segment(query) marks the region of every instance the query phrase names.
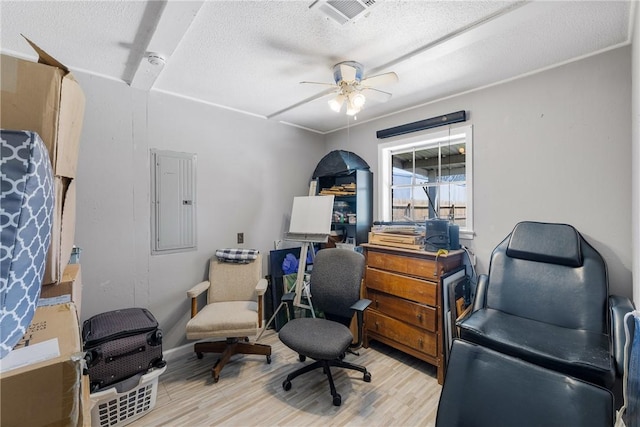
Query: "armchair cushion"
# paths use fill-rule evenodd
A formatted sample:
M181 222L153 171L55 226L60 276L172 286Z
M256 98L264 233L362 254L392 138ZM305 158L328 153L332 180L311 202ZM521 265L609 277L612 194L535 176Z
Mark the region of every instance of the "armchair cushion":
M609 388L614 384L615 372L611 355L609 336L598 332L567 328L516 316L489 308L482 308L464 321L464 326L461 330L461 339L487 346L499 352L524 359L543 367L568 374L599 385Z
M258 305L255 301L229 301L208 304L199 311L197 316L193 318L187 323L186 332L188 339L201 339L215 337L240 337L254 335L258 326L258 319L257 315Z

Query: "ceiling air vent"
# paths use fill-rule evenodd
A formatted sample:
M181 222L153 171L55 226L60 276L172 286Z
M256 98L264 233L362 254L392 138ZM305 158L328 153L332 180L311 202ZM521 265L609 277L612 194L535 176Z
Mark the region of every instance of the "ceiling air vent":
M371 8L377 3L376 0L316 0L308 7L311 9L316 9L335 21L342 25L348 22L353 22L363 16L366 16Z

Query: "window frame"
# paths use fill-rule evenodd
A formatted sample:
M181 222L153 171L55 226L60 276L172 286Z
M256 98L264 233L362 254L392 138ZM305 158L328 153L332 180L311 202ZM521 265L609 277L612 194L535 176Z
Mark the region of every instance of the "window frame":
M378 163L379 167L378 182L378 215L381 221L392 221L392 195L391 191L392 185L392 155L412 149L417 150L424 148L436 146L443 141L448 141L452 136L465 135L465 176L467 204L466 209L466 226L460 229L460 237L466 239L473 239L474 234L473 219L473 125L450 127L423 133L421 135L404 138L389 142L378 144Z

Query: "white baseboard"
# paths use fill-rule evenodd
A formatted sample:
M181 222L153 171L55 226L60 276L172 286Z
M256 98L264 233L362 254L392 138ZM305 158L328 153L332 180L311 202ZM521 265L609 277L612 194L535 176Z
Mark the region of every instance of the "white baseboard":
M163 357L166 362L169 362L186 356L193 353L194 343L190 343L182 346L173 348L165 351L163 351Z

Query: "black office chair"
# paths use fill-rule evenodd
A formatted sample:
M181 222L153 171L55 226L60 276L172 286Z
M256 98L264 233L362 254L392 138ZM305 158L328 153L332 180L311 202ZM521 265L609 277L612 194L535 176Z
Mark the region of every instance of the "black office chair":
M458 323L462 339L561 373L614 390L618 400L620 395L620 381L623 371L624 334L622 330L624 314L634 309L630 299L609 295L607 270L603 258L580 234L574 227L565 224L522 222L492 252L488 275L480 275L471 313Z
M452 346L445 380L439 402L436 419L436 427L455 427L478 426L505 427L517 426L522 427L596 427L613 426L614 414L612 393L607 389L537 365L464 341L455 339Z
M341 397L336 390L330 368L333 366L361 371L365 382L371 382L371 375L365 367L349 363L343 360L347 352L361 346L362 341L363 321L363 312L371 301L360 298L360 290L364 267L364 256L352 250L332 248L319 250L315 258L310 278L310 291L313 307L324 314L324 318L299 318L290 320L279 330L279 338L288 347L297 352L302 363L308 357L315 360L313 364L306 365L287 376L283 383L283 388L287 391L291 389L291 381L298 376L321 367L327 376L334 405L341 406ZM355 345L353 335L349 327L355 311L357 315L358 335ZM293 300L293 294L287 294L282 298L289 303Z

